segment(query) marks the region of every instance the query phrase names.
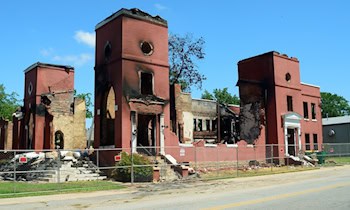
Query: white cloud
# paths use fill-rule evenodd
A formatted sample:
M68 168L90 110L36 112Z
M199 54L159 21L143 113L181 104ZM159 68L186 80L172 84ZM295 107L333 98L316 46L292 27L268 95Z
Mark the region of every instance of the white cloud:
M154 5L157 10L164 10L168 8L166 7L165 6L158 3L154 4Z
M96 37L94 32L92 33L87 32L80 30L78 31L76 31L74 37L79 43L82 43L87 45L91 47L95 47L95 37Z
M52 55L54 51L53 48L49 48L45 49L41 49L40 52L41 55L46 57Z
M52 58L53 61L55 61L63 63L65 65L81 66L93 60L93 56L92 54L88 54L84 53L79 55L75 55L57 56L57 55Z

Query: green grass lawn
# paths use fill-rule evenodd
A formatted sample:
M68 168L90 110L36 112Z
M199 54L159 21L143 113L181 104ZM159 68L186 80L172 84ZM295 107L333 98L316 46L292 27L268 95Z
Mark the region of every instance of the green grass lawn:
M0 184L0 198L6 198L27 196L48 195L62 193L83 192L87 192L103 190L112 190L126 188L114 182L108 181L84 181L76 182L54 183L36 183L20 182L2 181Z
M325 160L326 164L335 164L333 163L341 165L346 164L350 164L350 156L348 157L326 157Z

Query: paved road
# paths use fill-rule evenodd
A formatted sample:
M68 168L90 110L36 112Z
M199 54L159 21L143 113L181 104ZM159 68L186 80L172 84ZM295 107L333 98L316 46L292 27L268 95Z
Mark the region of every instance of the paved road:
M327 209L343 209L350 210L350 166L326 168L317 170L284 174L245 178L240 178L225 180L221 180L206 182L197 182L162 184L155 185L153 184L135 185L126 190L97 192L80 194L71 194L9 199L0 199L0 209L114 209L279 209L289 209L293 210L300 209L316 210Z

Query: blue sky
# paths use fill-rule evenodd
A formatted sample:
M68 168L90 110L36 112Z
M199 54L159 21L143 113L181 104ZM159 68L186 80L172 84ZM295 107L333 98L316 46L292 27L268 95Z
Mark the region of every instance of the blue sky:
M313 84L321 86L321 91L336 93L350 100L350 90L348 86L350 79L350 1L301 0L287 1L269 0L218 0L214 1L194 0L101 0L97 1L87 0L65 0L55 1L37 0L27 1L12 0L1 2L0 11L1 39L0 83L4 84L8 92L16 91L23 98L24 75L23 71L29 66L37 61L58 64L71 65L75 67L75 87L79 93L94 92L94 29L96 24L121 8L139 8L153 15L159 15L168 21L169 32L178 34L193 33L195 37L203 36L206 42L205 47L206 56L205 60L198 62L199 69L207 78L203 85L203 90L192 89L192 97L199 98L204 89L211 91L215 88L221 88L228 87L230 92L238 95L238 90L235 85L237 81L237 61L273 50L298 58L300 62L301 76L302 82Z

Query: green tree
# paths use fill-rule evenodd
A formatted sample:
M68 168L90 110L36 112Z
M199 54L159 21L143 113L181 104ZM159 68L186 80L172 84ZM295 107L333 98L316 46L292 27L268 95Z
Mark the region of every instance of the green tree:
M18 95L17 93L13 92L9 94L5 92L5 88L2 83L1 85L0 83L0 118L3 118L12 121L12 115L16 110L19 105L19 100L17 99Z
M323 118L330 117L334 117L348 115L350 114L350 106L348 101L343 97L336 94L329 93L327 92L321 92L321 97L322 109L321 107L322 116Z
M228 92L228 88L226 87L222 89L214 89L212 94L206 90L204 92L201 97L203 99L215 100L220 103L223 104L233 104L238 105L240 104L240 100L239 97L233 94L233 95Z
M91 99L91 93L83 93L77 94L76 90L74 90L74 95L75 97L80 98L84 100L85 100L86 108L86 118L92 118L93 116L91 109L92 109L93 105Z
M214 94L212 94L206 90L205 89L204 94L203 92L201 98L204 99L212 100L216 100L214 96L212 95Z
M192 86L197 86L200 90L202 87L202 82L207 78L200 73L195 61L204 59L205 54L204 49L205 40L201 37L197 39L190 34L186 34L185 36L181 36L176 34L170 34L168 42L169 48L169 52L170 78L170 83L173 84L177 83L182 85L182 90L190 91Z

